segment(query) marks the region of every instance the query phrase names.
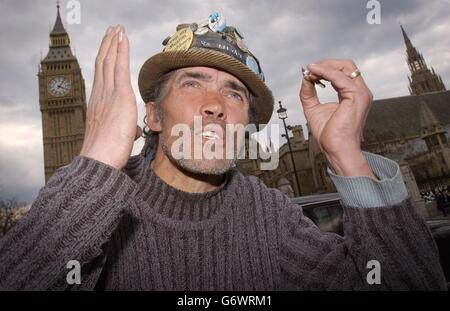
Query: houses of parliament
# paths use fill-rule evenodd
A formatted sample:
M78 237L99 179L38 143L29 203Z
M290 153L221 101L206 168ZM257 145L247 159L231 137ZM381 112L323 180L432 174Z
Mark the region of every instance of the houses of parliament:
M398 162L407 187L413 197L419 199L419 191L450 184L450 144L448 139L450 131L450 91L447 91L441 77L427 65L423 56L412 43L402 26L401 30L406 48L406 60L411 74L408 78L410 96L375 100L368 115L364 131L362 149L367 151L385 156ZM71 50L69 36L63 25L58 6L56 20L50 35L49 53L41 60L38 74L40 111L42 115L45 177L46 183L57 168L69 164L81 149L85 128L86 102L84 81L78 61ZM279 189L290 197L327 193L337 191L327 173L327 162L319 147L317 142L309 131L308 125L304 128L300 125L292 127L291 145L300 186L297 186L292 162L287 144L282 145L279 150L279 166L274 170L264 171L260 169L261 159L240 159L236 166L243 174L258 176L267 186ZM304 134L304 130L308 130L308 140Z

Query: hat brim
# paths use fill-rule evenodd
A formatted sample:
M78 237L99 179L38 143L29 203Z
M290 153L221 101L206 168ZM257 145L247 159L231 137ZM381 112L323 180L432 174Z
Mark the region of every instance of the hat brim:
M227 72L238 78L251 91L254 96L252 105L258 117L258 124L260 130L268 123L272 115L274 103L274 99L271 91L261 79L246 66L232 57L214 50L199 48L192 48L185 51L176 51L162 52L151 57L145 62L140 71L138 81L139 89L141 96L145 103L150 102L151 93L154 88L162 76L170 71L182 68L196 66L201 66L217 68Z

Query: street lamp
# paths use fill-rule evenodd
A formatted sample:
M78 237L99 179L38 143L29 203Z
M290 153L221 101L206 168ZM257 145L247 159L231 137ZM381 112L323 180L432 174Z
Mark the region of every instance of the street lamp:
M282 134L282 137L286 137L290 154L293 166L295 176L297 185L298 195L299 196L301 196L301 191L300 184L296 167L290 142L289 136L288 133L288 128L291 129L291 127L286 125L285 119L287 119L287 111L282 105L280 100L279 102L279 107L280 107L277 111L279 119L283 121L284 128L285 130L285 134Z

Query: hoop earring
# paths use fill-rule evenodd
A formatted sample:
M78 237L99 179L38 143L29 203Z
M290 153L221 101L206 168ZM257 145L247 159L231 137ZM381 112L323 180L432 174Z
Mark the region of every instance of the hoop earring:
M144 125L142 133L142 137L146 138L144 137L150 134L149 133L150 130L147 123L147 115L145 115L143 121Z

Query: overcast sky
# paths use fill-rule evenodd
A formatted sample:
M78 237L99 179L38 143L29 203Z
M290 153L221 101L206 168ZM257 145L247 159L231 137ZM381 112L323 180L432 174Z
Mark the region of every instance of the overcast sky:
M219 11L226 16L228 25L237 26L244 34L247 45L260 60L269 86L272 90L277 101L281 99L288 110L288 124L305 124L298 96L301 67L325 58L351 58L357 63L376 99L408 95L407 82L408 68L405 61L405 48L399 25L403 24L413 43L423 55L429 66L433 66L442 77L446 86L450 87L450 0L381 0L381 25L369 25L365 17L369 11L366 7L367 0L342 0L338 1L308 0L273 1L239 0L155 1L151 0L107 1L95 1L81 0L81 24L68 25L65 17L68 11L66 7L67 1L62 0L61 13L83 72L88 99L90 94L93 75L93 66L99 43L107 27L119 23L125 26L131 42L132 81L138 99L139 121L144 117L143 104L138 93L137 82L138 71L146 59L161 50L163 38L174 33L176 24L204 20L214 11ZM21 201L33 201L44 182L43 152L41 118L39 108L37 74L40 52L45 56L48 51L48 36L56 17L56 0L0 0L0 198L15 198ZM318 92L324 101L332 100L335 96L329 87ZM133 153L138 153L142 145L140 140L135 147ZM274 115L271 122L278 123L278 118Z

